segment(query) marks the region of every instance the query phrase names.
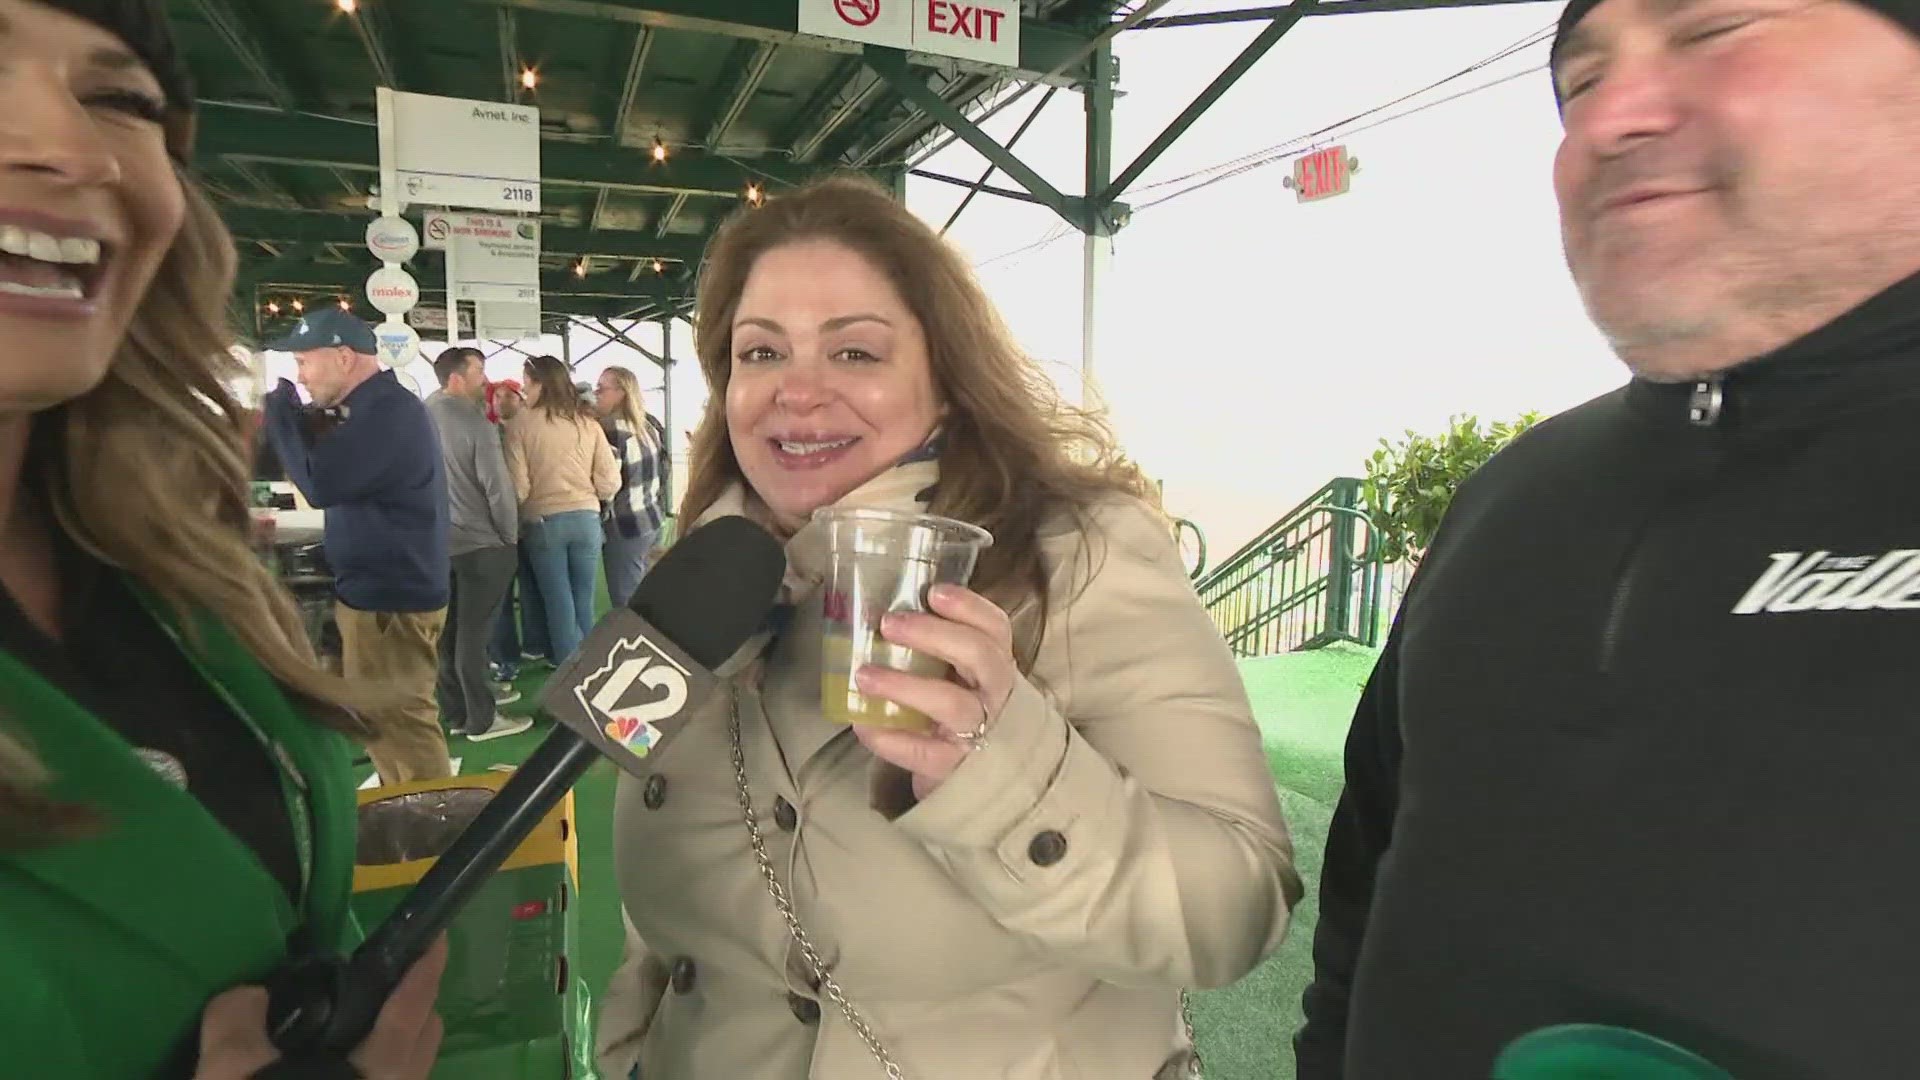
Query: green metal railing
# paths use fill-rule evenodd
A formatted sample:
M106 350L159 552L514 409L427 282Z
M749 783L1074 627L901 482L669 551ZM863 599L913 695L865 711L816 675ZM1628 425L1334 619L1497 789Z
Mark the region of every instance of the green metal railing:
M1361 480L1337 477L1288 513L1197 583L1197 591L1226 641L1237 655L1252 657L1322 647L1342 640L1375 647L1381 643L1411 572L1407 566L1382 564L1372 556L1373 529L1361 505Z
M1206 540L1204 534L1198 525L1189 519L1175 517L1174 521L1176 542L1191 579L1198 581L1205 571L1207 556Z

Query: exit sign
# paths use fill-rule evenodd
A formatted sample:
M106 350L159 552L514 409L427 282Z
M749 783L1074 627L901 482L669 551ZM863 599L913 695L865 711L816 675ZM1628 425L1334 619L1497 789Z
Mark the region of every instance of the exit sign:
M1018 65L1020 50L1020 0L798 0L798 29L801 33L1013 68Z
M1352 175L1358 171L1359 161L1349 156L1345 146L1336 146L1310 152L1294 161L1292 175L1283 181L1284 186L1294 191L1299 202L1312 202L1343 194L1350 189Z

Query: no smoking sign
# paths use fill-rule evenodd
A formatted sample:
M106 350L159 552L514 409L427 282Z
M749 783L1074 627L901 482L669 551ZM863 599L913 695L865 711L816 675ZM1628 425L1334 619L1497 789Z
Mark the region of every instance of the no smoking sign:
M798 30L804 34L893 48L907 49L912 47L915 0L799 0Z
M874 23L880 16L882 0L833 0L834 11L848 25L858 28L866 27Z
M1017 66L1020 54L1020 0L799 0L798 30L803 34L1006 67Z

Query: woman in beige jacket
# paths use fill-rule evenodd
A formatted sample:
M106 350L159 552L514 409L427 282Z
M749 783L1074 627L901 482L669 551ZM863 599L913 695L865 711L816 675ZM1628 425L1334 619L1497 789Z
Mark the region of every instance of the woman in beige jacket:
M1275 790L1234 662L1191 589L1166 522L1098 420L1060 404L1042 374L1017 350L962 258L877 186L840 178L789 194L732 220L713 243L699 289L698 354L713 393L693 447L684 521L744 513L788 541L787 609L767 647L725 670L728 688L647 757L648 775L622 778L616 802L616 864L628 926L628 956L603 997L599 1052L608 1078L804 1080L1039 1080L1184 1078L1195 1062L1181 992L1235 982L1279 944L1301 887ZM974 522L994 534L968 589L934 589L930 612L890 620L885 636L954 663L952 681L868 669L859 688L930 715L936 734L831 723L820 710L822 537L808 515L826 505L922 510Z
M527 406L505 424L506 459L520 503L522 547L536 579L554 663L564 663L593 626L602 541L601 505L619 490L620 476L610 443L596 417L575 391L566 364L554 356L532 357L524 367Z

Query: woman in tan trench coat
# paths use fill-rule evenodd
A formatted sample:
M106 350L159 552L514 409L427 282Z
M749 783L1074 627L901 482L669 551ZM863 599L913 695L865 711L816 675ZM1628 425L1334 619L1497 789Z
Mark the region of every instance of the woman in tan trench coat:
M1187 581L1168 526L1100 423L1064 405L1012 341L961 257L877 186L840 178L777 199L728 223L712 247L699 289L698 351L712 396L694 446L684 521L745 513L788 542L782 625L728 666L729 689L648 756L649 775L622 778L616 805L616 863L629 930L626 959L607 989L600 1018L600 1063L613 1080L867 1080L1046 1080L1186 1077L1193 1060L1181 991L1235 982L1278 946L1301 888L1271 777L1234 663ZM829 504L927 511L976 523L994 534L968 589L934 589L930 612L891 621L885 636L954 663L951 682L877 671L860 688L932 716L937 735L830 723L819 708L822 539L808 515Z

